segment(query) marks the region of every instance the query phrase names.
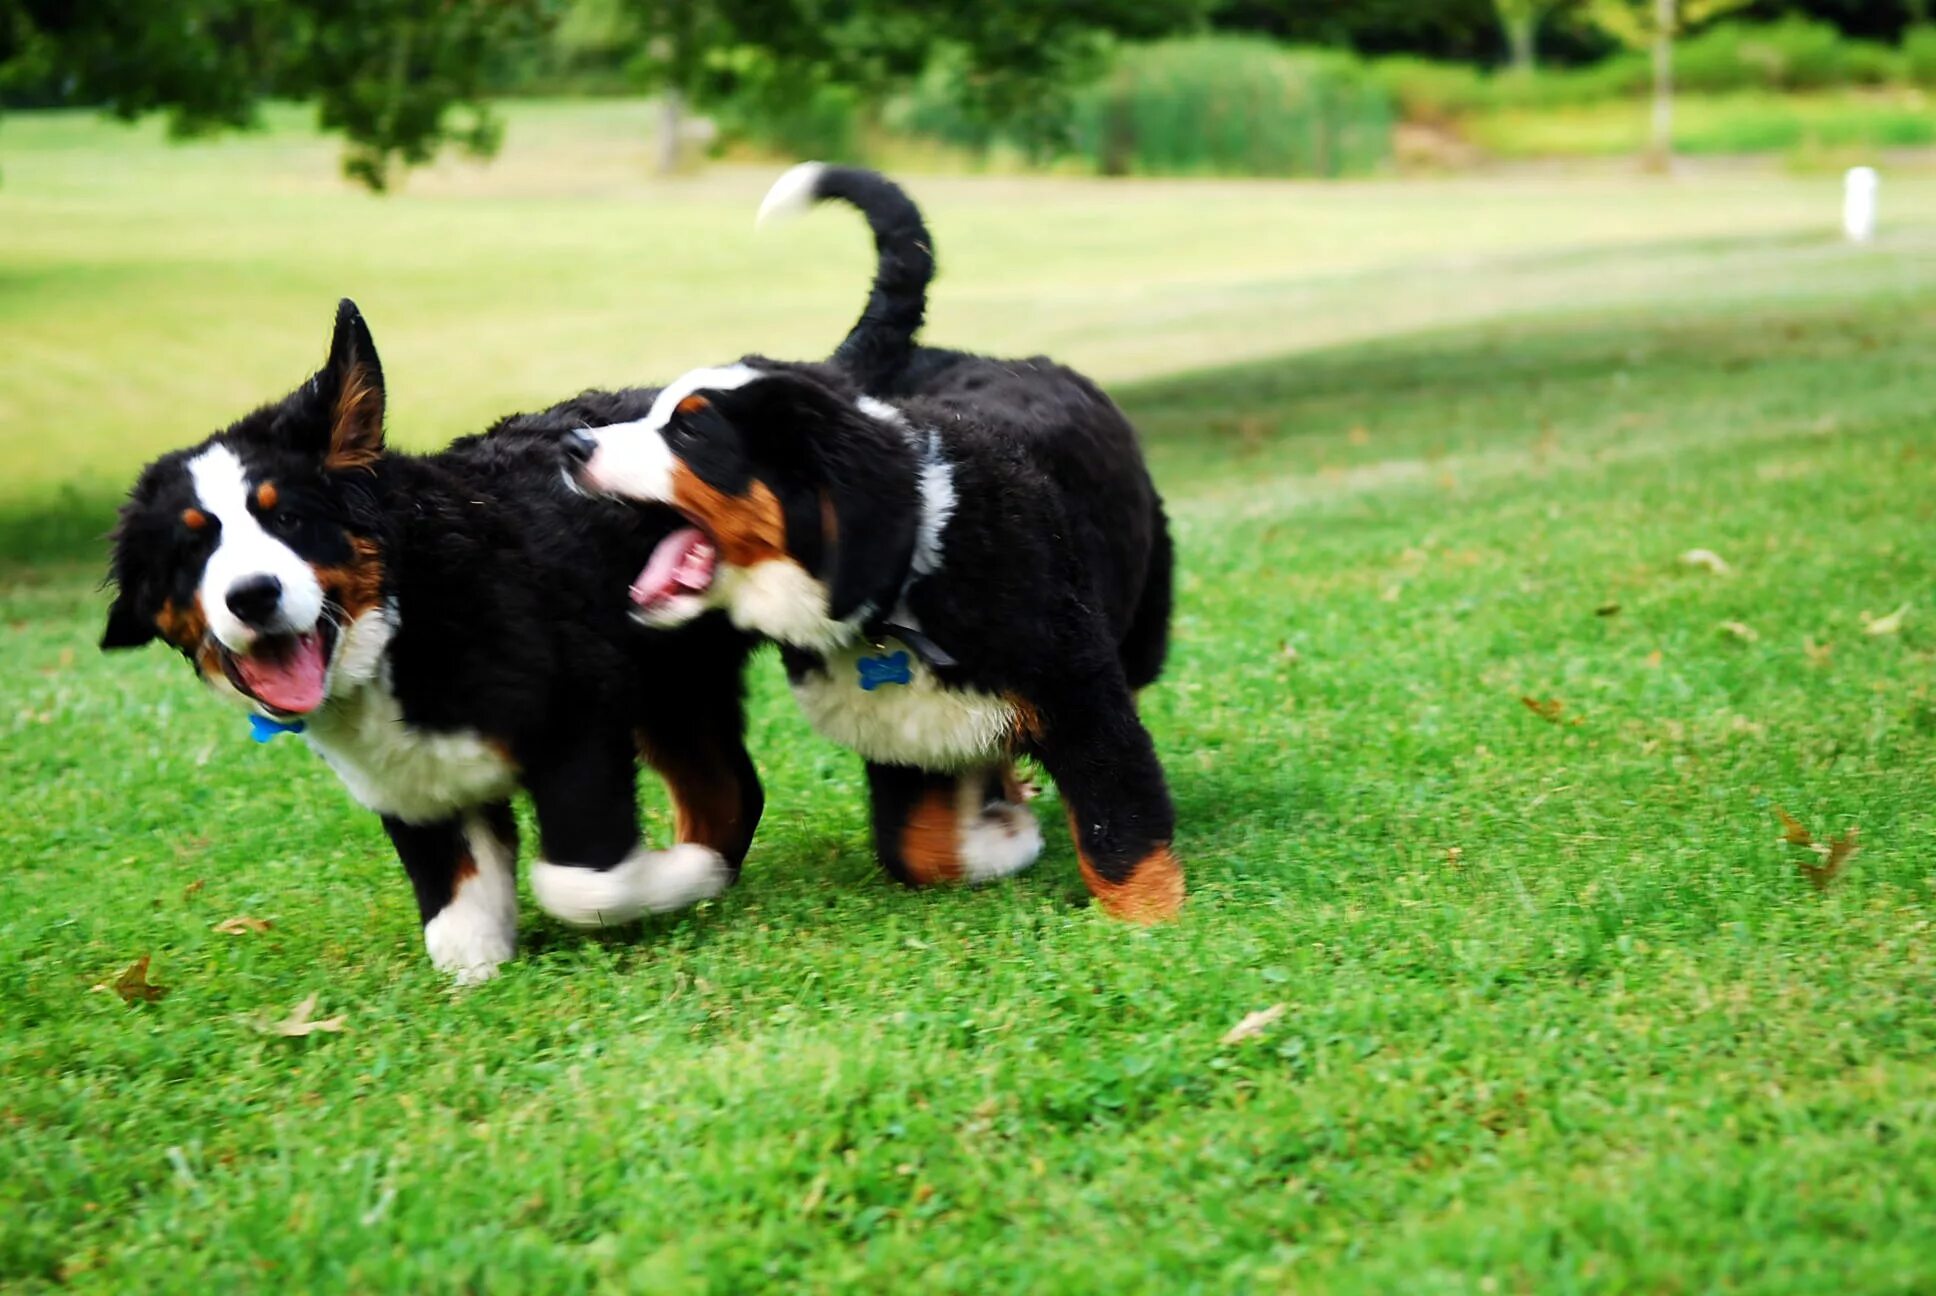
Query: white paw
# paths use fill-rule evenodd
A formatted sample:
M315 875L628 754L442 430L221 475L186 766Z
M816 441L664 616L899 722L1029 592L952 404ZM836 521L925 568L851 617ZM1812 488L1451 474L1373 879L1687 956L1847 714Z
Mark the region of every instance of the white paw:
M962 878L969 883L981 883L1012 875L1030 867L1039 856L1043 843L1040 827L1032 812L1022 805L997 801L989 804L962 824L961 847Z
M466 903L474 888L467 888L424 927L424 940L431 962L438 970L451 974L457 986L473 985L496 977L499 967L516 955L516 908L493 910L480 903Z
M561 921L574 926L592 928L619 925L650 914L680 909L721 894L731 882L732 869L718 852L695 843L682 843L664 851L638 850L612 868L604 870L538 861L533 867L530 880L541 907Z

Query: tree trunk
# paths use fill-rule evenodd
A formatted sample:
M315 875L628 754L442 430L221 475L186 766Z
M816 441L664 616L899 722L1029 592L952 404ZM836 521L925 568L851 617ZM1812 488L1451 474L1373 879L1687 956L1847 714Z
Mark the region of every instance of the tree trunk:
M1510 51L1511 66L1516 72L1533 73L1537 66L1537 35L1539 22L1537 13L1527 12L1507 19L1505 25Z
M1647 162L1652 169L1664 171L1671 169L1673 154L1673 46L1677 15L1677 0L1654 0L1654 25L1652 55L1653 87L1650 143Z
M655 148L655 171L661 175L673 175L681 169L683 149L683 100L679 90L668 84L662 88L659 96Z

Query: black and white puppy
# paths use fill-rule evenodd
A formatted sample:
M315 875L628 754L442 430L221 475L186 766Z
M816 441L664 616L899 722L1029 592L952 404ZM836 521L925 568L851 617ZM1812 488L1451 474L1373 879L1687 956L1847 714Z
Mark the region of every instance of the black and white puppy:
M661 391L643 417L581 433L566 442L586 490L674 511L686 524L661 541L629 587L633 616L648 626L672 631L722 609L736 626L779 642L796 698L818 731L866 758L878 855L889 873L912 884L987 880L1032 864L1042 840L1009 772L1013 755L1034 755L1063 792L1087 885L1110 914L1147 922L1175 915L1185 890L1171 847L1175 813L1133 693L1159 674L1167 645L1172 556L1165 516L1128 420L1090 380L1046 359L1010 362L909 346L853 348L824 365L754 359L688 373ZM912 205L879 176L811 164L782 178L769 207L839 196L860 205L885 241L882 204ZM878 279L867 319L895 319L910 339L922 306ZM921 243L899 291L926 289L927 245L917 217L899 227ZM865 333L862 342L897 336L891 326Z
M512 794L522 787L534 802L543 852L531 875L539 903L566 922L596 927L714 896L735 878L762 810L760 784L742 743L741 666L753 641L718 617L697 619L677 636L644 634L614 606L610 590L639 567L668 529L631 509L587 499L566 484L556 433L513 423L426 457L389 452L384 443L385 384L364 320L348 300L340 305L326 366L294 393L145 468L120 514L110 577L117 587L101 646L128 649L160 638L181 651L205 682L252 710L259 733L296 728L360 803L379 814L416 892L430 960L463 983L487 978L515 952L517 912ZM642 844L634 785L641 752L670 786L678 845L660 852ZM644 413L643 393L609 408Z

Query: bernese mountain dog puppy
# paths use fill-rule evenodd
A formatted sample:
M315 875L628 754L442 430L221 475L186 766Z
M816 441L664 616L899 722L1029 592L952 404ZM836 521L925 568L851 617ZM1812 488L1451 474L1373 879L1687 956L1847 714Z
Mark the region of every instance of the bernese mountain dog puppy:
M1185 884L1171 848L1175 816L1162 769L1135 707L1135 691L1156 678L1166 654L1173 560L1165 515L1128 419L1088 378L1046 359L1004 361L911 345L933 260L917 211L898 189L872 173L807 163L782 177L764 207L769 212L837 196L862 208L875 228L884 268L866 317L880 323L822 365L753 358L688 373L658 393L644 416L576 433L564 443L586 491L676 513L683 524L660 541L629 586L632 615L647 626L674 632L723 609L734 625L778 642L796 698L817 730L866 759L877 853L888 873L913 885L994 879L1030 865L1042 839L1011 774L1015 754L1034 756L1063 793L1085 883L1108 913L1140 922L1168 919L1181 907Z
M514 790L531 796L542 843L532 888L546 910L576 925L606 925L713 897L736 877L763 808L760 784L742 741L742 665L754 641L719 617L697 618L675 635L644 634L614 605L613 590L642 566L669 529L629 508L587 499L568 485L558 443L564 424L516 419L429 456L394 453L384 447L385 380L368 328L352 303L342 302L325 367L300 388L193 447L166 455L145 468L122 509L112 548L113 601L101 646L125 650L159 639L178 649L205 682L249 708L259 739L296 728L360 803L379 814L415 891L430 961L462 983L489 978L516 948ZM641 753L669 785L677 845L654 851L641 843L635 765ZM601 413L636 418L648 410L652 392L604 395Z

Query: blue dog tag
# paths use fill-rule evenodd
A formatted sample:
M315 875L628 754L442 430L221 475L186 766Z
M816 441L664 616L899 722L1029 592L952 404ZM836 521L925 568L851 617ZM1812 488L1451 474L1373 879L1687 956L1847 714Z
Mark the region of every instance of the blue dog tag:
M862 690L870 692L885 685L909 685L912 679L910 654L903 649L892 654L858 659L859 684Z
M306 728L304 721L283 722L251 712L247 718L249 722L252 740L258 744L266 744L282 734L301 734Z

